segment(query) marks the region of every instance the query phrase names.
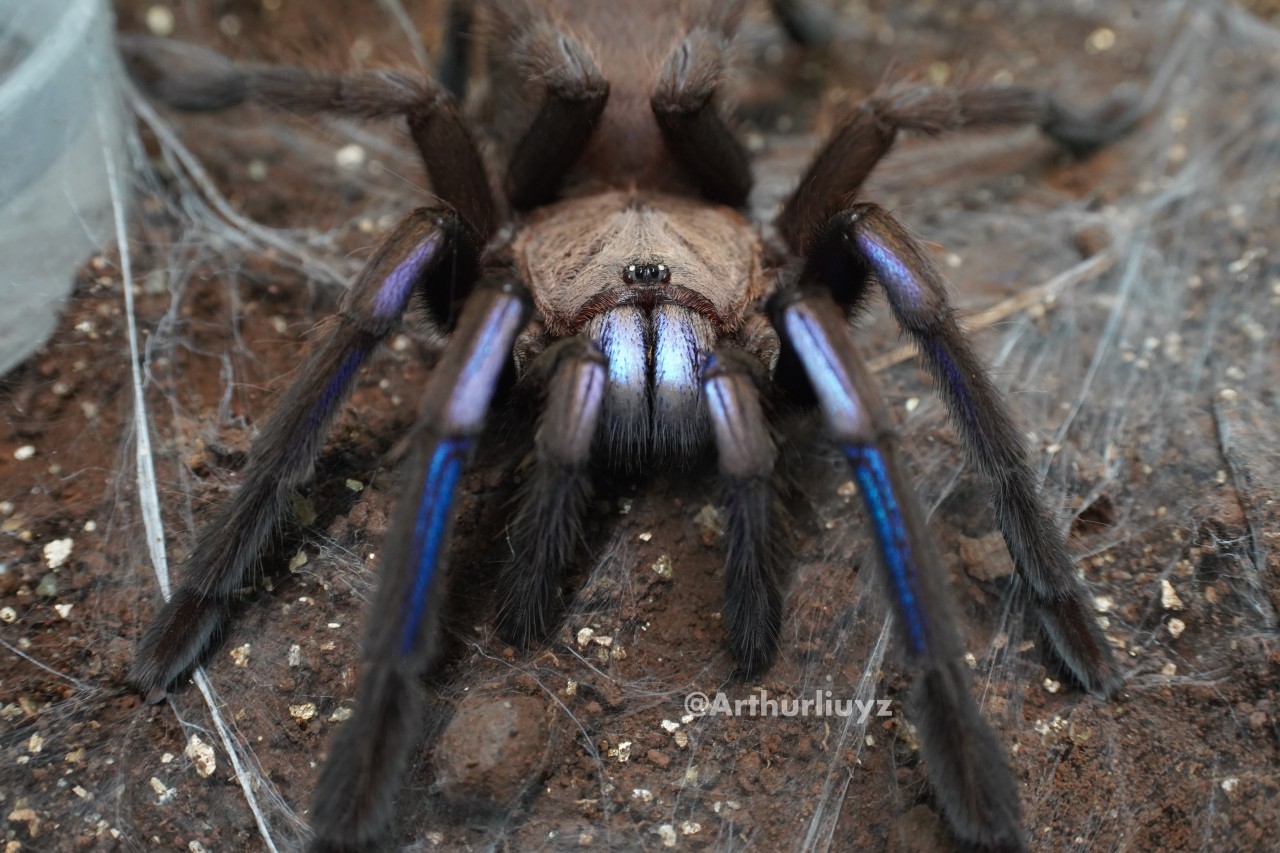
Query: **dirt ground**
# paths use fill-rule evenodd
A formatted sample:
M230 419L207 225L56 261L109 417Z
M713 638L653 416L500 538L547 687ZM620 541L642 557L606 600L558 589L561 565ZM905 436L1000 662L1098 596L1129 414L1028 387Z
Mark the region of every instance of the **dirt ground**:
M1280 32L1275 5L1216 2L869 2L842 3L831 49L804 55L759 13L747 25L740 116L758 165L753 208L767 219L840 106L886 80L1020 79L1089 101L1127 83L1146 93L1147 118L1129 138L1081 162L1062 157L1032 131L903 145L867 189L929 240L1024 423L1110 640L1126 660L1126 688L1109 703L1085 695L1051 660L1022 608L980 478L963 470L956 440L882 309L858 330L902 428L904 451L942 547L985 710L1012 759L1030 847L1039 850L1280 850L1280 646L1277 642L1280 352ZM114 246L85 264L55 336L0 386L0 826L6 851L299 849L316 775L339 724L353 714L358 652L406 433L437 346L408 329L362 374L286 531L205 668L206 680L148 707L122 681L141 631L157 607L159 555L176 567L200 520L237 485L253 435L348 278L395 215L423 202L421 169L398 131L242 110L198 117L139 107L142 142L128 231L160 530L146 524L120 254ZM506 648L493 631L493 568L504 552L503 507L517 472L498 447L480 456L462 481L452 554L448 663L431 681L435 701L396 812L396 849L953 850L900 702L905 689L873 578L866 523L847 475L820 454L797 459L796 570L779 662L757 683L735 680L720 620L722 570L713 468L600 476L589 555L569 572L569 606L560 633L532 652ZM122 31L164 30L246 60L311 62L335 68L415 62L394 2L223 0L209 4L116 0ZM761 689L778 698L888 699L887 718L688 716L689 693L745 698ZM436 49L439 3L406 2L410 34Z

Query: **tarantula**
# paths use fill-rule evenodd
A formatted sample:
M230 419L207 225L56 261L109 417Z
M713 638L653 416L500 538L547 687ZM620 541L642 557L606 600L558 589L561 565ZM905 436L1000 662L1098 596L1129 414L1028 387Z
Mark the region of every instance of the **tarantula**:
M864 180L901 134L1033 125L1077 155L1110 141L1133 123L1133 109L1116 97L1084 112L1026 86L890 87L873 94L834 128L773 223L753 223L743 211L752 183L751 159L723 113L720 94L745 0L673 0L612 4L487 0L475 15L465 2L452 5L446 55L436 80L397 72L330 73L290 67L234 65L217 54L201 54L179 74L159 42L126 43L131 70L158 98L178 108L212 111L251 101L297 111L404 120L429 176L436 202L407 214L383 240L253 445L242 486L201 529L182 569L182 583L145 632L129 678L153 702L194 665L228 617L229 603L286 511L288 493L305 480L357 372L413 311L451 336L424 392L405 479L383 552L382 574L364 644L358 700L363 712L341 729L322 773L311 815L317 849L337 849L375 841L385 826L425 707L423 676L440 657L438 591L456 486L495 399L515 389L539 401L532 457L508 531L515 555L500 571L497 622L504 638L527 646L554 626L562 572L574 554L595 467L677 465L715 450L726 512L724 625L741 672L766 670L778 648L788 570L777 482L776 401L814 411L850 468L871 520L901 648L915 680L908 704L942 809L958 837L986 846L1022 846L1017 788L997 739L978 711L935 548L898 458L894 426L849 331L876 284L934 380L971 460L991 482L998 523L1055 651L1085 689L1106 698L1122 683L1116 661L1094 618L1059 528L1040 498L1021 434L956 319L940 272L895 215L858 195ZM471 45L484 48L489 90L477 112L488 144L482 148L460 106ZM775 11L796 38L813 31L798 2L776 2Z

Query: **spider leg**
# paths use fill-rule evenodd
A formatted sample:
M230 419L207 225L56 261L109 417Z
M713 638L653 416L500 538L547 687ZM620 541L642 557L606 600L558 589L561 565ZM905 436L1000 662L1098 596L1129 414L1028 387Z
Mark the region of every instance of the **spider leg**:
M442 54L436 70L437 80L461 102L465 99L470 63L470 50L473 33L474 8L471 0L450 0L447 9L442 45Z
M971 458L993 484L995 513L1019 575L1026 582L1056 652L1087 690L1102 697L1110 696L1123 683L1115 657L1090 609L1088 594L1069 554L1062 531L1040 499L1025 443L996 387L990 382L983 362L966 342L948 299L944 279L920 246L891 214L871 203L851 206L836 217L814 251L802 277L828 287L838 303L857 304L869 273L883 287L897 321L913 338Z
M354 381L358 369L397 327L415 290L450 292L459 271L452 262L472 251L463 226L455 215L421 208L408 216L387 236L346 297L341 310L299 370L299 379L286 391L251 448L243 483L212 519L201 528L180 572L181 583L144 633L128 679L154 702L163 697L165 689L197 660L226 620L232 594L245 583L249 570L285 512L290 490L306 480L333 420Z
M764 379L761 363L740 350L721 347L708 357L703 371L703 389L717 447L726 515L726 562L724 619L732 650L744 676L766 671L777 653L785 601L784 586L787 551L783 532L786 528L774 470L777 453L757 390Z
M911 488L896 459L894 428L836 304L826 293L798 291L781 294L772 301L771 313L775 327L800 363L816 398L828 432L848 458L873 527L907 662L918 670L909 700L926 761L944 812L959 836L979 844L1021 847L1018 790L997 740L975 704L955 622L945 594L945 576Z
M546 399L536 432L533 463L517 497L518 507L510 533L515 556L502 567L499 577L498 625L500 634L511 643L525 647L547 636L552 626L561 574L581 540L581 520L591 498L591 480L587 465L607 386L607 367L605 358L588 339L582 336L560 340L534 361L526 380L546 385Z
M797 44L807 48L822 48L830 43L836 26L834 10L813 0L770 0L771 11L790 39Z
M524 210L552 201L557 193L564 177L581 155L604 108L609 92L608 83L590 55L575 37L547 21L538 21L515 31L511 48L517 55L524 72L530 79L540 81L546 87L538 111L512 151L505 180L506 194L514 208Z
M425 701L422 677L439 656L439 574L450 526L454 490L469 452L481 428L504 367L510 363L512 344L528 317L529 305L523 286L512 283L481 287L469 298L454 333L428 383L413 436L414 451L384 546L381 576L363 646L363 664L357 703L360 712L340 730L320 777L311 814L316 850L341 849L360 845L379 834L390 816L393 798L420 728Z
M486 244L499 219L483 160L451 92L430 78L392 71L330 72L287 66L239 65L213 50L161 39L135 36L121 38L119 44L132 77L152 96L173 107L188 111L215 111L250 102L304 114L327 113L363 119L404 117L431 181L432 190L444 205L455 210L479 233L480 245Z
M753 183L748 152L720 114L714 95L726 71L728 44L726 32L699 26L673 49L665 63L651 97L651 107L668 147L709 199L733 207L744 205Z
M818 229L855 197L868 175L892 147L900 130L934 136L953 131L1034 125L1073 154L1080 157L1124 135L1140 117L1136 103L1124 95L1113 95L1087 110L1076 108L1039 89L1023 85L949 88L909 85L882 90L865 101L835 130L811 164L776 221L777 226L792 250L802 254Z

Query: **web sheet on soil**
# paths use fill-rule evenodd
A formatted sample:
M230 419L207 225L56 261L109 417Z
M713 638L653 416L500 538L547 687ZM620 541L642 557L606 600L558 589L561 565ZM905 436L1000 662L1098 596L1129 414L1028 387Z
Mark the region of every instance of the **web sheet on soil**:
M1126 696L1109 706L1083 695L1048 659L1022 609L979 481L958 466L958 445L882 310L859 331L899 419L911 470L942 541L983 700L1023 781L1024 822L1034 843L1050 848L1156 848L1172 834L1213 850L1277 787L1274 752L1221 752L1247 724L1233 712L1208 721L1179 718L1178 709L1210 709L1249 664L1250 642L1276 631L1270 498L1280 486L1275 428L1280 274L1276 236L1280 203L1280 32L1232 5L1209 2L1149 4L1137 18L1065 4L1043 14L1080 46L1047 68L1008 67L1015 77L1097 97L1127 79L1148 83L1148 118L1132 137L1081 165L1064 164L1031 133L907 145L881 170L868 193L898 212L938 249L977 336L1029 430L1051 502L1073 526L1073 544L1111 638L1128 663ZM757 685L735 682L720 627L714 492L701 477L659 475L650 488L597 496L613 527L572 578L579 587L560 632L541 650L513 654L492 634L489 605L468 600L475 625L455 629L457 654L437 682L442 710L424 729L438 732L462 697L528 695L544 704L550 721L533 742L512 745L506 807L460 815L443 759L425 746L402 795L395 839L427 848L701 847L822 850L935 838L936 824L914 736L902 717L885 607L872 580L868 534L846 476L833 467L806 481L815 507L802 535L781 660ZM189 119L132 100L151 150L136 150L138 204L120 244L134 255L120 298L139 333L137 413L119 445L104 548L138 602L110 619L81 607L77 635L91 647L150 618L166 562L175 565L206 507L233 489L246 447L307 337L395 215L424 202L419 165L395 132L261 114ZM310 791L333 731L352 709L359 643L395 481L394 464L435 344L406 332L363 377L319 464L317 482L294 502L300 524L265 562L269 589L249 594L198 683L155 711L138 708L83 760L108 769L101 789L48 806L50 821L78 829L106 822L126 848L165 843L294 850L303 842ZM945 72L947 21L860 9L841 36L925 74ZM744 699L761 687L777 698L891 699L892 718L688 718L682 704L692 691ZM452 571L483 574L490 553L478 542L505 469L491 464L466 479L455 544L476 563ZM767 211L789 184L814 141L771 125L752 134L763 148L756 206ZM112 702L111 686L76 681L72 697L35 714L46 751L70 742L66 720ZM751 49L776 54L778 37L761 24ZM1176 784L1185 787L1179 821L1164 811ZM270 189L272 184L307 188L300 201ZM971 69L976 77L1005 67L991 59ZM827 73L865 83L842 62ZM484 596L482 582L463 584L464 595Z

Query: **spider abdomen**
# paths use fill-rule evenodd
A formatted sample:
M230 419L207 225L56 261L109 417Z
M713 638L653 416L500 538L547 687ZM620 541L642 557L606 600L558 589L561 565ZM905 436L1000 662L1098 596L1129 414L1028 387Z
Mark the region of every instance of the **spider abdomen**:
M609 309L589 321L584 332L608 359L608 384L598 437L614 460L651 460L673 463L682 462L701 449L709 433L701 397L700 378L702 360L714 345L717 337L711 322L696 310L671 302L648 302L639 298Z

